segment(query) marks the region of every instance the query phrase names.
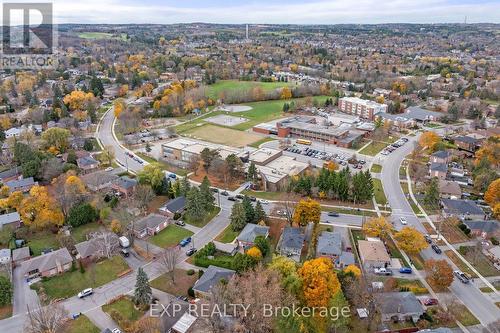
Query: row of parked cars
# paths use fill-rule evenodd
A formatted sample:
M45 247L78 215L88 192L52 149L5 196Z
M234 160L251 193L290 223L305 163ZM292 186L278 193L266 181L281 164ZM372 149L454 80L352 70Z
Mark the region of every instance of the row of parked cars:
M398 148L402 146L407 142L409 141L409 139L404 137L403 137L398 140L384 149L381 153L383 155L388 155L392 152Z
M292 153L301 154L313 158L319 159L325 161L333 161L345 167L348 164L352 157L344 154L329 153L308 147L303 150L293 146L284 150ZM355 168L361 169L366 162L367 161L359 160L352 167Z
M140 164L142 164L145 162L137 156L136 156L130 152L126 152L127 157L128 156Z

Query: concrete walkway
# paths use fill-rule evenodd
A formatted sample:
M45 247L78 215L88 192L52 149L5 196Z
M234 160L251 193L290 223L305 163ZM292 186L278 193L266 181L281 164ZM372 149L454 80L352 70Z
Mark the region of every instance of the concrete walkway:
M111 318L108 314L103 311L101 307L97 307L85 313L85 314L89 319L91 321L102 331L106 329L107 328L111 330L118 327L118 326Z

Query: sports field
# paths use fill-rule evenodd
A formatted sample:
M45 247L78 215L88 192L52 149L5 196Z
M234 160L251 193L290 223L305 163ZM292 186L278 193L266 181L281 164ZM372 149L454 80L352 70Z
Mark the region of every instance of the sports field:
M125 41L127 38L126 34L122 34L119 36L115 35L111 33L99 32L83 32L79 34L78 33L78 37L85 39L91 39L95 40L104 39L121 39Z
M213 99L219 99L220 93L224 91L228 92L239 91L247 91L252 89L255 87L260 87L265 91L269 91L286 86L291 86L291 83L283 82L264 82L248 81L226 80L220 80L214 84L206 86L206 92L207 96Z
M199 126L183 133L185 136L198 139L215 143L222 144L234 147L243 147L252 144L252 143L262 139L262 136L248 132L244 132L224 127L208 124L204 124L206 125Z

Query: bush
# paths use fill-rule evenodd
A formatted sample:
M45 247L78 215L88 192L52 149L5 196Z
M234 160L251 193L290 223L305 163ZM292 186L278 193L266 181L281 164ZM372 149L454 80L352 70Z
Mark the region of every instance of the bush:
M458 226L460 230L461 229L463 232L466 228L467 230L467 227L464 223L460 223Z
M462 255L466 255L468 251L468 247L466 246L459 246L458 252Z
M12 284L9 279L4 276L0 276L0 306L11 304L12 300L13 291Z
M472 231L468 228L467 227L464 231L464 233L468 236L471 232Z
M194 275L195 271L193 269L189 269L187 272L187 275L192 276L190 275Z
M192 287L191 286L188 290L188 296L195 298L193 297L195 297L195 293Z
M84 203L71 208L67 219L67 223L74 227L76 227L96 221L98 218L98 213L94 207L87 203Z
M495 237L491 237L490 240L493 245L499 245L500 243Z

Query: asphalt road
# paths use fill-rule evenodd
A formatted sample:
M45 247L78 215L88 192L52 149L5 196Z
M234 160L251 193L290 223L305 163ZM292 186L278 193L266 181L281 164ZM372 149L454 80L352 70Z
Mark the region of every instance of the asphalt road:
M391 218L397 230L403 227L398 218L405 217L409 225L424 233L427 233L419 218L415 215L407 199L404 194L399 181L399 167L404 158L412 151L417 137L409 137L410 141L387 156L380 155L380 161L376 157L374 162L384 166L381 175L381 179L384 191L392 210L392 214ZM478 288L470 284L464 284L455 279L450 289L453 294L464 303L475 316L480 320L482 324L488 324L500 318L500 309L493 303L491 299L483 295ZM445 254L439 255L429 248L421 252L423 259L442 259L447 258Z

